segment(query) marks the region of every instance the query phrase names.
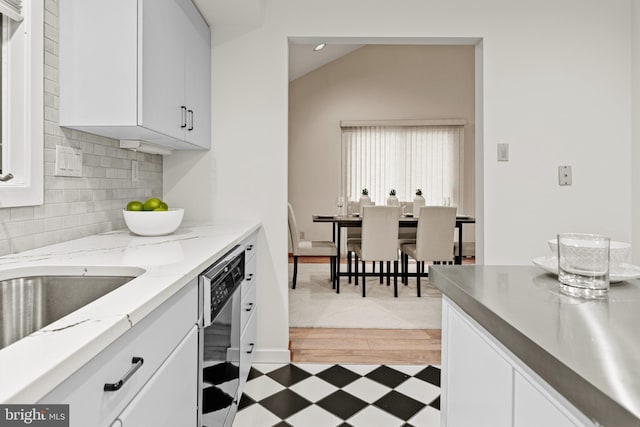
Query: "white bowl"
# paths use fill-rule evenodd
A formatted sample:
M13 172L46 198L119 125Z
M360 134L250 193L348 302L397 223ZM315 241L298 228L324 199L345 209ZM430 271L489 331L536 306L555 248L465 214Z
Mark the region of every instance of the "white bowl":
M619 265L626 264L630 263L631 249L631 244L623 242L617 241L610 241L610 265ZM557 244L557 238L553 238L548 241L549 248L551 249L553 255L556 256L558 251Z
M160 236L170 234L177 230L181 223L183 218L184 212L184 208L171 208L166 211L131 211L123 210L123 216L126 224L130 231L138 235L145 236Z

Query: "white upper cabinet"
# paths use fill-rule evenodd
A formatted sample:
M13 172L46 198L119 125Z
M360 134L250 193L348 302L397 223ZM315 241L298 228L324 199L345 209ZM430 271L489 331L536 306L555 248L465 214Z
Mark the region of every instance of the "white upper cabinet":
M210 87L211 73L211 61L210 57L211 45L211 39L208 27L196 24L202 20L198 11L192 6L185 9L188 21L185 48L185 83L186 105L188 109L187 124L187 139L198 145L206 144L207 149L210 143L211 127L211 91ZM191 4L189 0L183 2Z
M121 140L141 140L173 149L210 149L210 31L191 0L112 0L108 2L100 0L67 0L60 4L60 125Z

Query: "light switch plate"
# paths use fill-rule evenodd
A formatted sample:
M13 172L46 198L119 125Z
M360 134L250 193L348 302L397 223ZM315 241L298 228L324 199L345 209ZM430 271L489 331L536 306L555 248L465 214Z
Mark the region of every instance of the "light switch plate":
M82 150L66 146L56 145L55 169L54 174L55 176L59 176L82 177L82 171L83 157Z
M562 186L568 186L572 185L572 170L571 166L567 165L562 165L564 166L558 166L558 173L559 185Z
M497 145L497 160L500 161L509 161L509 144L504 143L500 143L498 144Z

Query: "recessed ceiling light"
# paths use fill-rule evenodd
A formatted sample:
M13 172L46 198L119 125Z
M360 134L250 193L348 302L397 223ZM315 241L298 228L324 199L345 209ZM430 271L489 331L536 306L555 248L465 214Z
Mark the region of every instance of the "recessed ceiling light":
M315 52L322 50L324 47L325 49L326 44L325 43L322 43L318 44L318 45L314 47L314 51L317 51Z

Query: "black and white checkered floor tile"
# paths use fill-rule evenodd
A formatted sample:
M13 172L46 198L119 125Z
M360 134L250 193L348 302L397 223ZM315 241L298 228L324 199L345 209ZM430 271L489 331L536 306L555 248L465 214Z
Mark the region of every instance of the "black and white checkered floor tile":
M440 426L440 368L432 366L293 364L253 364L234 422L232 427L269 427L273 426L328 427L332 426L377 427L411 426L420 427Z

